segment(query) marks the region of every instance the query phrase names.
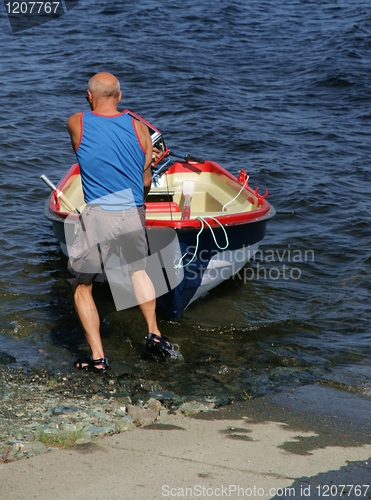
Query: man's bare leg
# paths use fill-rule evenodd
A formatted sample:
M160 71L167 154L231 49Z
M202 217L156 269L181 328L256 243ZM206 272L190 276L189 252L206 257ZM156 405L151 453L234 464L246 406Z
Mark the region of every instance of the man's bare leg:
M152 281L144 270L131 273L131 278L135 295L142 313L148 325L148 332L157 336L148 336L146 348L148 352L158 359L163 359L168 358L182 360L183 356L176 350L174 345L162 337L157 325L156 314L156 307L155 290Z
M78 284L74 290L74 297L75 307L85 333L85 336L91 350L91 355L93 360L104 358L104 352L100 334L100 320L96 305L93 298L92 291L93 285ZM101 368L101 365L97 365L97 368Z
M156 307L155 290L152 282L145 270L137 270L130 275L135 296L148 327L148 333L153 333L159 336L162 336L157 324L156 313Z

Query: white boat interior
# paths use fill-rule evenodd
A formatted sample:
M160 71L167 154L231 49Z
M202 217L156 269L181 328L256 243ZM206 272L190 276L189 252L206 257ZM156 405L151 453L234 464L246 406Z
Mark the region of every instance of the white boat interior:
M258 209L258 198L252 190L243 189L245 186L223 174L224 173L203 172L187 172L165 173L159 180L156 186L152 186L151 190L146 200L147 212L147 219L174 220L181 220L185 201L184 190L184 183L194 182L194 188L191 200L191 219L198 217L227 215L250 212ZM83 198L81 179L80 175L72 175L61 189L63 193L74 206L78 208L81 213L85 205Z

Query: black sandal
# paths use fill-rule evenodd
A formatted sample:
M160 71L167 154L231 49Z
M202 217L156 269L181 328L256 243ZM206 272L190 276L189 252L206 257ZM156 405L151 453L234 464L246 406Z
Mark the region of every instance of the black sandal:
M177 344L173 344L168 341L166 337L160 336L152 333L148 333L146 344L146 349L148 353L152 355L153 358L157 360L162 359L179 360L183 360L183 357L178 350L175 350L179 347Z
M75 368L79 369L80 370L91 371L95 373L102 374L102 375L106 373L110 366L107 358L105 357L95 360L92 359L91 355L83 359L78 359L75 363ZM102 368L98 368L97 365L102 365Z

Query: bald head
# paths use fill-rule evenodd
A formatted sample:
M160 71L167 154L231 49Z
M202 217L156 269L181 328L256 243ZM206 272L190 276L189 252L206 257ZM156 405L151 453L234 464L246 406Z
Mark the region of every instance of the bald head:
M89 80L88 85L88 90L95 96L99 98L118 98L120 95L120 84L117 78L113 74L105 72L102 72L95 75Z

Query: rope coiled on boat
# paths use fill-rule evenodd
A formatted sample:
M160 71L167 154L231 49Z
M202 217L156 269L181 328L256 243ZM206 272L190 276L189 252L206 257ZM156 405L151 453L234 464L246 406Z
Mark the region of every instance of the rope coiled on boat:
M199 243L199 239L201 234L205 227L205 223L209 228L215 243L218 249L223 251L227 249L229 245L229 241L227 233L224 227L216 218L212 217L208 217L216 222L223 230L226 242L224 247L219 245L216 239L214 231L210 224L206 220L205 218L201 217L197 217L195 218L201 222L201 227L196 236L196 245L194 253L191 259L186 264L182 264L183 259L187 256L187 252L180 258L178 263L173 265L175 269L184 268L191 264L196 257L198 251Z

